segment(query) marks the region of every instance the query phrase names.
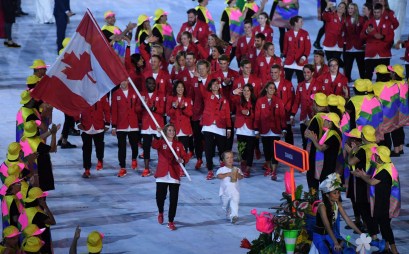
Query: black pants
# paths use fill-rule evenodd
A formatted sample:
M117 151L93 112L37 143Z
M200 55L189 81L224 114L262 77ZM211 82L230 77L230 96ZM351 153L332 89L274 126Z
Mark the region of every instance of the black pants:
M203 135L201 131L202 130L202 126L200 125L200 121L191 121L192 128L193 132L193 137L194 141L193 141L195 153L197 159L202 159L203 149Z
M359 213L362 217L363 222L366 224L368 231L368 232L370 236L375 235L379 233L379 230L372 216L371 215L370 206L369 202L363 202L357 201L356 204Z
M404 144L405 136L404 130L403 127L401 127L391 132L391 136L393 144L393 147L399 147L399 146Z
M317 42L319 45L320 43L320 42L325 33L325 26L326 22L324 20L323 22L323 26L319 29L316 40L314 41Z
M245 143L246 145L244 151L242 155L242 159L246 161L247 165L247 166L251 167L253 165L254 151L256 139L256 137L254 136L237 135L237 139L239 143Z
M365 52L364 51L360 52L344 52L344 67L345 75L350 83L352 81L351 74L351 73L353 66L354 60L356 60L359 72L360 78L364 78L365 76L365 61L364 56L365 58Z
M280 27L279 28L279 39L280 53L283 54L284 45L284 41L285 33L287 30L286 28Z
M67 139L68 137L69 131L74 128L75 122L73 117L66 114L64 114L64 118L65 118L62 131L62 137L63 139Z
M375 67L381 64L383 64L387 66L390 65L390 58L382 58L380 59L366 59L365 62L365 78L368 79L372 80L372 78Z
M301 70L292 69L288 68L284 68L285 74L285 79L291 82L292 78L292 77L295 71L295 73L297 78L297 82L299 83L303 81L304 81L303 71Z
M142 134L143 143L142 143L144 155L144 159L147 160L145 159L149 160L150 158L150 152L151 148L152 140L156 135L150 134Z
M215 155L215 148L217 145L220 160L221 160L221 156L225 149L227 139L226 136L222 136L211 132L204 131L203 134L205 142L205 154L207 167L208 171L213 170L213 158Z
M405 74L406 72L406 77L408 77L409 75L409 64L405 64L405 72L406 70Z
M91 134L91 135L84 132L83 133L82 131L81 136L83 143L82 152L83 150L83 165L84 169L90 169L91 167L92 144L92 140L94 142L96 153L97 160L102 162L104 157L104 132L103 132L96 134Z
M119 164L121 168L125 168L126 166L126 147L127 143L126 141L126 137L128 137L132 152L132 160L136 159L138 155L138 131L132 131L128 132L124 131L117 131L116 136L117 134L118 144L118 158Z
M68 16L65 14L62 15L60 14L56 15L53 16L55 16L57 32L57 53L63 48L62 43L65 37L67 25L68 23Z
M308 126L303 123L300 123L300 128L302 140L302 146L304 150L306 150L307 144L307 138L305 138L304 132L306 131L307 127Z
M377 226L379 226L382 237L382 239L383 239L390 244L395 244L395 241L393 232L391 228L391 219L387 217L375 217L374 220Z
M287 126L285 130L287 131L285 138L285 142L289 143L290 144L294 144L294 140L292 128L291 124L287 124Z
M183 144L185 151L188 151L189 147L189 143L190 137L188 136L181 136L177 137L179 141Z
M339 64L339 68L343 68L344 67L344 63L342 59L342 51L330 51L326 50L325 53L327 61L329 61L331 59L337 59Z
M7 40L10 41L12 40L12 25L14 24L10 23L5 23L4 26L6 37Z
M261 137L262 141L265 158L266 161L271 161L273 165L274 164L278 164L278 163L274 156L274 140L280 140L280 137L274 136L263 136L265 137Z
M156 185L156 201L159 212L159 213L163 213L164 211L164 204L166 199L167 193L169 187L170 199L168 217L169 222L173 222L175 217L177 208L178 200L178 196L180 184L170 183L157 182Z

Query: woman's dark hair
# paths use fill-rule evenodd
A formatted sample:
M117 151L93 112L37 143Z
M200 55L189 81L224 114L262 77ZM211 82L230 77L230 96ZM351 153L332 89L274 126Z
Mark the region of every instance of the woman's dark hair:
M250 96L250 101L252 105L253 110L255 109L256 99L257 101L256 95L254 93L254 89L252 85L250 84L246 84L245 86L244 84L243 91L244 89L244 88L248 87L250 91L251 95ZM245 106L247 103L247 102L242 92L241 96L241 100L240 101L241 106Z
M322 193L322 195L323 203L324 203L327 215L327 218L329 222L331 227L332 227L333 218L334 214L334 209L333 211L332 205L326 193Z
M258 15L260 16L264 16L266 19L266 25L270 26L270 20L268 14L265 12L263 12Z
M186 88L184 82L180 80L176 80L172 83L174 83L172 91L172 95L175 96L177 96L177 88L179 84L182 84L184 89L183 96L186 96Z
M302 20L302 16L296 15L298 16L293 16L290 20L290 22L289 22L291 26L294 26L296 22L297 23L301 18Z
M267 82L266 84L262 90L260 94L260 97L266 96L268 87L271 85L273 85L276 89L275 83L272 81Z
M143 59L142 56L138 53L136 53L131 55L131 62L135 67L135 69L138 74L142 72L142 71L145 67L145 62L143 61L143 66L142 67L138 67L137 63L142 59L142 61Z
M215 82L219 82L218 81L217 79L211 79L208 84L207 89L209 91L211 91L211 87Z

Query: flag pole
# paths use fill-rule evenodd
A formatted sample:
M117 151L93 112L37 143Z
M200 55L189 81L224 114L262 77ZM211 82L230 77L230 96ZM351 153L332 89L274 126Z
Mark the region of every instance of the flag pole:
M149 114L151 118L154 122L157 128L160 127L158 123L153 115L151 111L144 100L130 77L128 77L128 80L137 94L143 105ZM161 134L171 151L175 158L177 159L179 158L174 150L172 146L169 142L164 133L162 129L160 133L162 133ZM189 174L185 168L182 163L179 163L180 166L189 180L190 182L191 180L191 178Z

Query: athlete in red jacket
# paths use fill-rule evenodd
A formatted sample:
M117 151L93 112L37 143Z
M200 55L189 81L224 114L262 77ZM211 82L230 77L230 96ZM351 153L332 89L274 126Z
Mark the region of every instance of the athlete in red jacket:
M142 123L141 132L143 141L144 161L144 165L145 167L142 173L142 177L149 176L151 173L149 168L150 152L151 145L152 139L157 133L156 128L164 126L164 121L163 116L165 112L165 97L160 93L156 90L156 86L155 81L153 77L148 77L145 82L147 91L141 93L143 99L147 105L159 126L157 126L154 122L145 107L142 112Z
M284 38L283 57L285 58L284 63L285 78L290 81L291 81L294 71L297 77L297 81L300 82L304 80L303 73L302 69L304 65L308 63L308 57L310 53L311 49L311 44L309 34L307 31L302 29L303 23L303 18L300 16L295 16L290 19L290 25L293 28L286 32Z
M83 165L84 169L83 178L89 178L90 176L91 161L92 147L92 141L94 141L98 162L96 168L97 171L102 170L103 166L104 150L104 132L108 130L110 126L111 120L111 116L109 104L107 96L103 96L100 100L83 112L81 114L79 119L78 129L82 130L81 136L83 143Z
M111 103L112 121L112 135L117 136L118 142L118 157L120 168L118 173L118 177L123 177L127 174L125 161L126 159L126 137L128 137L132 151L132 169L136 170L137 164L136 159L138 155L138 146L137 146L139 131L138 118L138 114L141 110L141 103L136 93L131 86L130 88L127 82L122 82L119 89L116 90L112 95Z
M394 34L393 29L393 25L389 21L385 19L381 19L382 15L382 8L383 8L381 4L375 4L373 12L373 18L369 19L365 24L362 30L360 35L362 40L366 40L365 57L365 78L372 80L373 71L377 65L383 64L387 66L390 64L391 53L391 49L393 41Z
M192 8L187 11L188 22L183 23L177 36L177 42L180 43L181 41L181 36L184 31L187 31L191 33L193 38L197 39L202 46L206 48L208 37L208 36L211 32L208 25L204 22L197 19L197 12L196 10Z
M277 175L276 171L278 163L274 158L274 140L280 140L280 137L286 133L285 109L282 101L277 95L274 82L268 82L261 93L261 97L257 101L255 109L255 114L254 127L257 135L261 135L263 146L267 169L264 175L266 176L271 175L271 180L277 180Z
M201 120L202 130L205 142L205 153L208 172L207 179L208 180L214 179L213 166L213 159L215 151L215 146L217 146L220 155L225 151L226 143L226 138L230 138L231 134L231 126L232 128L230 113L231 113L228 100L221 95L220 90L220 83L215 79L211 79L207 87L201 86L204 103L203 115Z

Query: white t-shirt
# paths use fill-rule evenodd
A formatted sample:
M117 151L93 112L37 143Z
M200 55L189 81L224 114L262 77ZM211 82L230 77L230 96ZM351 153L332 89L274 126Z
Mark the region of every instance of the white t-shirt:
M231 182L231 177L226 177L222 179L220 179L221 181L219 192L219 196L226 195L228 195L232 190L238 192L239 190L239 180L238 180L235 182ZM216 173L216 176L220 174L230 173L233 170L225 166L220 168L219 168ZM238 171L240 175L244 175L243 174L240 168L238 168Z

